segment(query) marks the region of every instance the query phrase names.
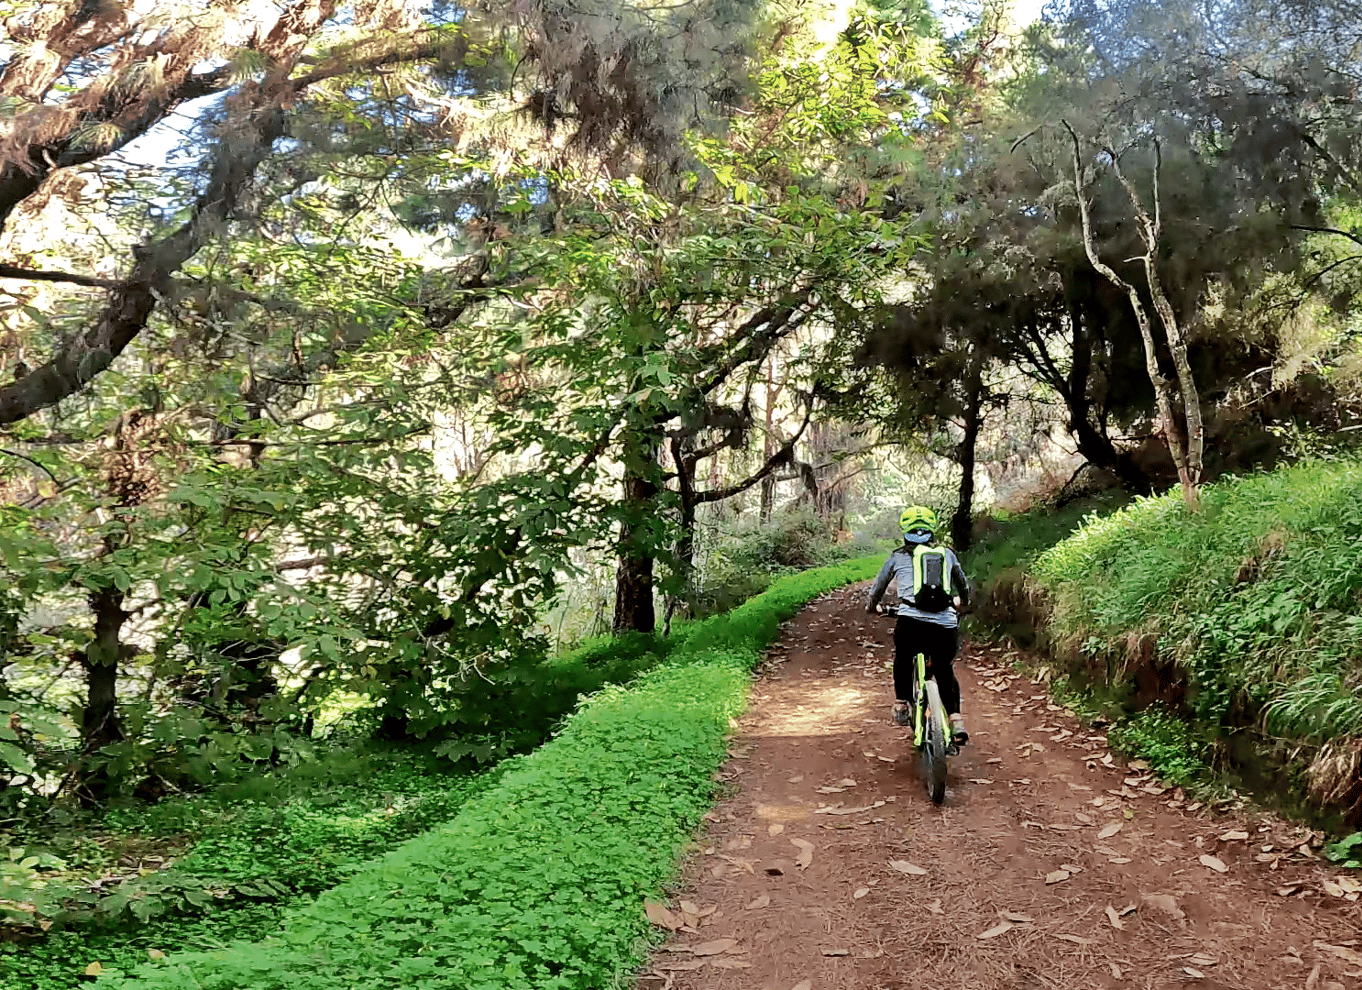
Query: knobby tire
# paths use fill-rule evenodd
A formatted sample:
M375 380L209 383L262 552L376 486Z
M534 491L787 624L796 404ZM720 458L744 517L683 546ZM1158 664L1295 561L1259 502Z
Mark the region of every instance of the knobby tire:
M946 718L938 686L934 680L928 680L925 686L927 697L927 709L925 717L923 754L925 775L928 792L933 803L940 804L944 801L947 774L946 755L946 742L943 728Z

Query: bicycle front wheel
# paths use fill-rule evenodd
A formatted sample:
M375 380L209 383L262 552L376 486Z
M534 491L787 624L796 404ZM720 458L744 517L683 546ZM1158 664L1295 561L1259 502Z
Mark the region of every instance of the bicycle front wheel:
M944 727L947 721L938 686L934 680L928 680L925 685L927 697L926 723L924 727L923 752L924 768L928 793L933 803L940 804L944 801L947 771L946 762L946 742Z

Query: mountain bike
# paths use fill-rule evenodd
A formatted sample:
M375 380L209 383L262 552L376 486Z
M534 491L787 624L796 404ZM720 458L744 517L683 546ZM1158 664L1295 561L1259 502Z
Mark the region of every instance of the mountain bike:
M915 664L911 705L914 747L918 748L928 793L933 803L940 805L944 801L947 773L947 758L959 753L937 683L924 654L920 653L915 656Z
M959 746L955 743L952 728L934 675L930 670L928 658L919 652L915 657L912 695L910 699L911 725L913 732L913 744L918 751L928 793L933 803L940 804L944 801L947 773L947 758L959 754ZM880 606L881 614L896 617L896 611Z

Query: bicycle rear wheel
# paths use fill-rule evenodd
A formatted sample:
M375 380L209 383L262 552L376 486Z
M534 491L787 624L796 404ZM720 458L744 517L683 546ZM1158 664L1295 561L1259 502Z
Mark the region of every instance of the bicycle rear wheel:
M934 680L928 680L925 685L927 697L923 744L922 750L927 789L932 802L939 805L944 801L947 771L946 762L946 741L943 727L946 722L946 717L938 686Z

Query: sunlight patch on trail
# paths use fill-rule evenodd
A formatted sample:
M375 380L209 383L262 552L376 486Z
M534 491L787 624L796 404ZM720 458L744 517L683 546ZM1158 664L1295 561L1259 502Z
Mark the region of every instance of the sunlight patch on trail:
M862 707L872 694L861 688L843 686L819 687L814 704L801 704L792 708L771 713L755 737L792 737L825 736L846 733L846 723L860 720L863 715Z

